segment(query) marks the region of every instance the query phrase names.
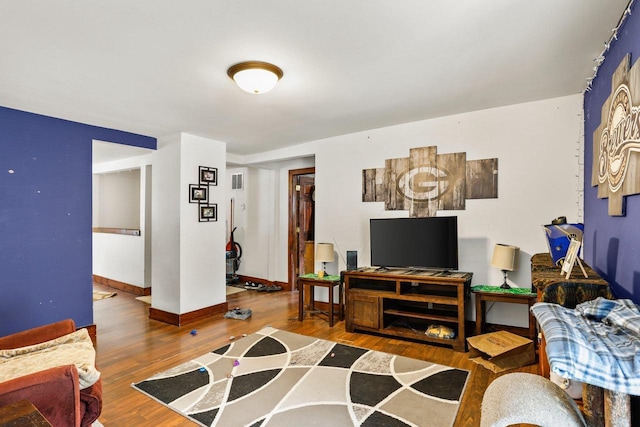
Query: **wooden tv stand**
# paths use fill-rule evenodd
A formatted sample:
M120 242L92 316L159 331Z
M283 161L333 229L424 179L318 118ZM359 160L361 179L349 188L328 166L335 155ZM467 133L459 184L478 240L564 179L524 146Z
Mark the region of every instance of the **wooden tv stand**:
M343 272L346 298L346 331L351 332L357 330L366 331L452 346L457 351L466 351L465 314L465 306L469 298L472 273L424 271L405 269L398 269L379 271L375 268L362 268ZM427 336L425 332L430 325L441 325L451 327L455 332L455 338L440 338Z

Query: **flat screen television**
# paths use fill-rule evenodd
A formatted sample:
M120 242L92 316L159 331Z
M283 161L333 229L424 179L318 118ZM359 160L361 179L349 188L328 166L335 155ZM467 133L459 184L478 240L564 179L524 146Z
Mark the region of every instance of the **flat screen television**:
M452 216L448 217L408 218L370 219L370 233L371 265L379 267L399 267L421 269L452 270L458 270L458 250L457 217Z

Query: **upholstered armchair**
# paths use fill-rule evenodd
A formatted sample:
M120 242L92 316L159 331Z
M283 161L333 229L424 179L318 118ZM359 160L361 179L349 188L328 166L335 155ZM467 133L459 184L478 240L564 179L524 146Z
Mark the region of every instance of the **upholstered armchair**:
M24 399L29 400L53 426L89 426L99 417L102 407L102 383L100 378L93 385L80 390L80 384L78 370L74 364L67 364L20 376L0 383L0 407ZM68 319L62 321L24 331L0 338L0 350L16 349L42 343L68 335L76 331L74 320Z

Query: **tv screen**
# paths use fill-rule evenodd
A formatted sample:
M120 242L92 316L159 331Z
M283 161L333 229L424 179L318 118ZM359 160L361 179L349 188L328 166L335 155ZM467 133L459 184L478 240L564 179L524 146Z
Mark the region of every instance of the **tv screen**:
M447 217L375 219L370 219L370 233L371 265L381 267L404 267L425 269L458 270L458 252L457 217Z

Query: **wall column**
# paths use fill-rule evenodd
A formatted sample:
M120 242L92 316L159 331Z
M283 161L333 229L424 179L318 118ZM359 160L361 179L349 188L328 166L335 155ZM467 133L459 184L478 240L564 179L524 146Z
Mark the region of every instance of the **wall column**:
M183 133L159 139L157 151L153 153L152 184L152 306L150 310L150 318L180 325L221 312L226 311L226 264L225 259L226 229L225 225L226 199L225 189L226 175L226 143L219 142ZM199 166L217 168L217 186L208 186L208 204L217 204L217 221L199 222L199 204L189 202L189 184L199 184Z

